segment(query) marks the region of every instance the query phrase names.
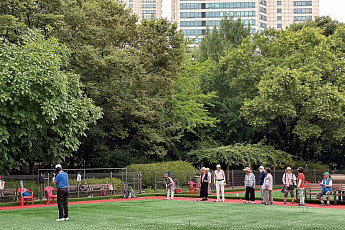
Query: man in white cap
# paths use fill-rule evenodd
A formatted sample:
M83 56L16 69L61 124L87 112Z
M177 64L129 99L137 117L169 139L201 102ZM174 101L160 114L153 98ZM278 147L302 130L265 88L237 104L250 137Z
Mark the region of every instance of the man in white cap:
M266 204L265 195L265 188L266 186L264 184L264 180L266 176L266 174L263 166L260 166L259 168L260 176L259 174L259 179L260 191L262 195L262 203L260 204Z
M69 220L68 213L68 188L69 186L68 181L68 177L67 173L62 171L62 167L59 163L55 166L55 170L56 174L53 179L53 183L57 185L57 190L58 188L57 195L59 214L59 219L56 219L56 221L67 221Z
M217 169L214 173L214 183L216 186L216 192L217 198L216 202L219 202L220 200L219 191L221 188L222 196L222 201L223 203L225 198L224 195L224 189L225 179L226 179L224 171L221 169L221 165L219 164L218 163L216 167Z

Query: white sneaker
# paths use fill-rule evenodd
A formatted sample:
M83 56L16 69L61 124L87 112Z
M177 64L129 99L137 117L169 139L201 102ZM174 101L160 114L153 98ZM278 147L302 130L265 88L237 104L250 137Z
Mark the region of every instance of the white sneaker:
M222 202L225 202L225 200L222 200Z
M56 221L65 221L65 218L60 218L62 219L56 219Z
M66 219L65 217L65 221L68 221L69 220L68 216Z
M255 204L255 201L253 201L252 204Z
M169 200L169 198L165 198L165 200Z
M171 198L172 201L174 198Z

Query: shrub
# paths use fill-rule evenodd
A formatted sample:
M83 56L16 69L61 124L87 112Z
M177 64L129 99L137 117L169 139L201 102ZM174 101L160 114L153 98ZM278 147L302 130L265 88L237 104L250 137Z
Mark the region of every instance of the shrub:
M142 178L142 186L145 188L151 187L154 188L155 176L155 172L160 172L159 175L157 173L157 179L161 181L163 176L161 172L165 172L169 171L174 172L172 176L174 180L175 179L179 180L180 182L185 181L188 176L189 179L189 172L191 171L195 172L196 171L195 167L186 162L180 161L173 161L169 162L165 162L146 164L132 164L128 166L127 167L128 172L142 172L143 177Z

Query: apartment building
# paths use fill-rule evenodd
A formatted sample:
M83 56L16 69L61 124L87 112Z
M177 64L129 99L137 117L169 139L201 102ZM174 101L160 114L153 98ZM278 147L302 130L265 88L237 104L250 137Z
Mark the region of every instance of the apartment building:
M120 2L125 4L126 8L130 8L131 9L131 13L138 15L139 19L145 18L146 19L157 18L161 18L162 14L162 0L119 0Z
M206 30L207 26L211 28L215 26L219 26L221 19L227 16L229 17L240 18L245 25L250 26L252 34L253 33L264 30L269 27L279 29L283 29L291 24L295 22L303 22L314 18L319 15L319 0L302 1L288 0L283 0L279 1L275 0L172 0L172 21L176 21L186 37L195 38L197 37L196 43L198 43Z

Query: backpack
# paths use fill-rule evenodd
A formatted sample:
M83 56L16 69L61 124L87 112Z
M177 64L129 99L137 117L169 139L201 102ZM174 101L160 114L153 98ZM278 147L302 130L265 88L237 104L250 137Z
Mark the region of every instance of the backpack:
M124 190L124 198L127 199L129 198L129 191L128 190Z

